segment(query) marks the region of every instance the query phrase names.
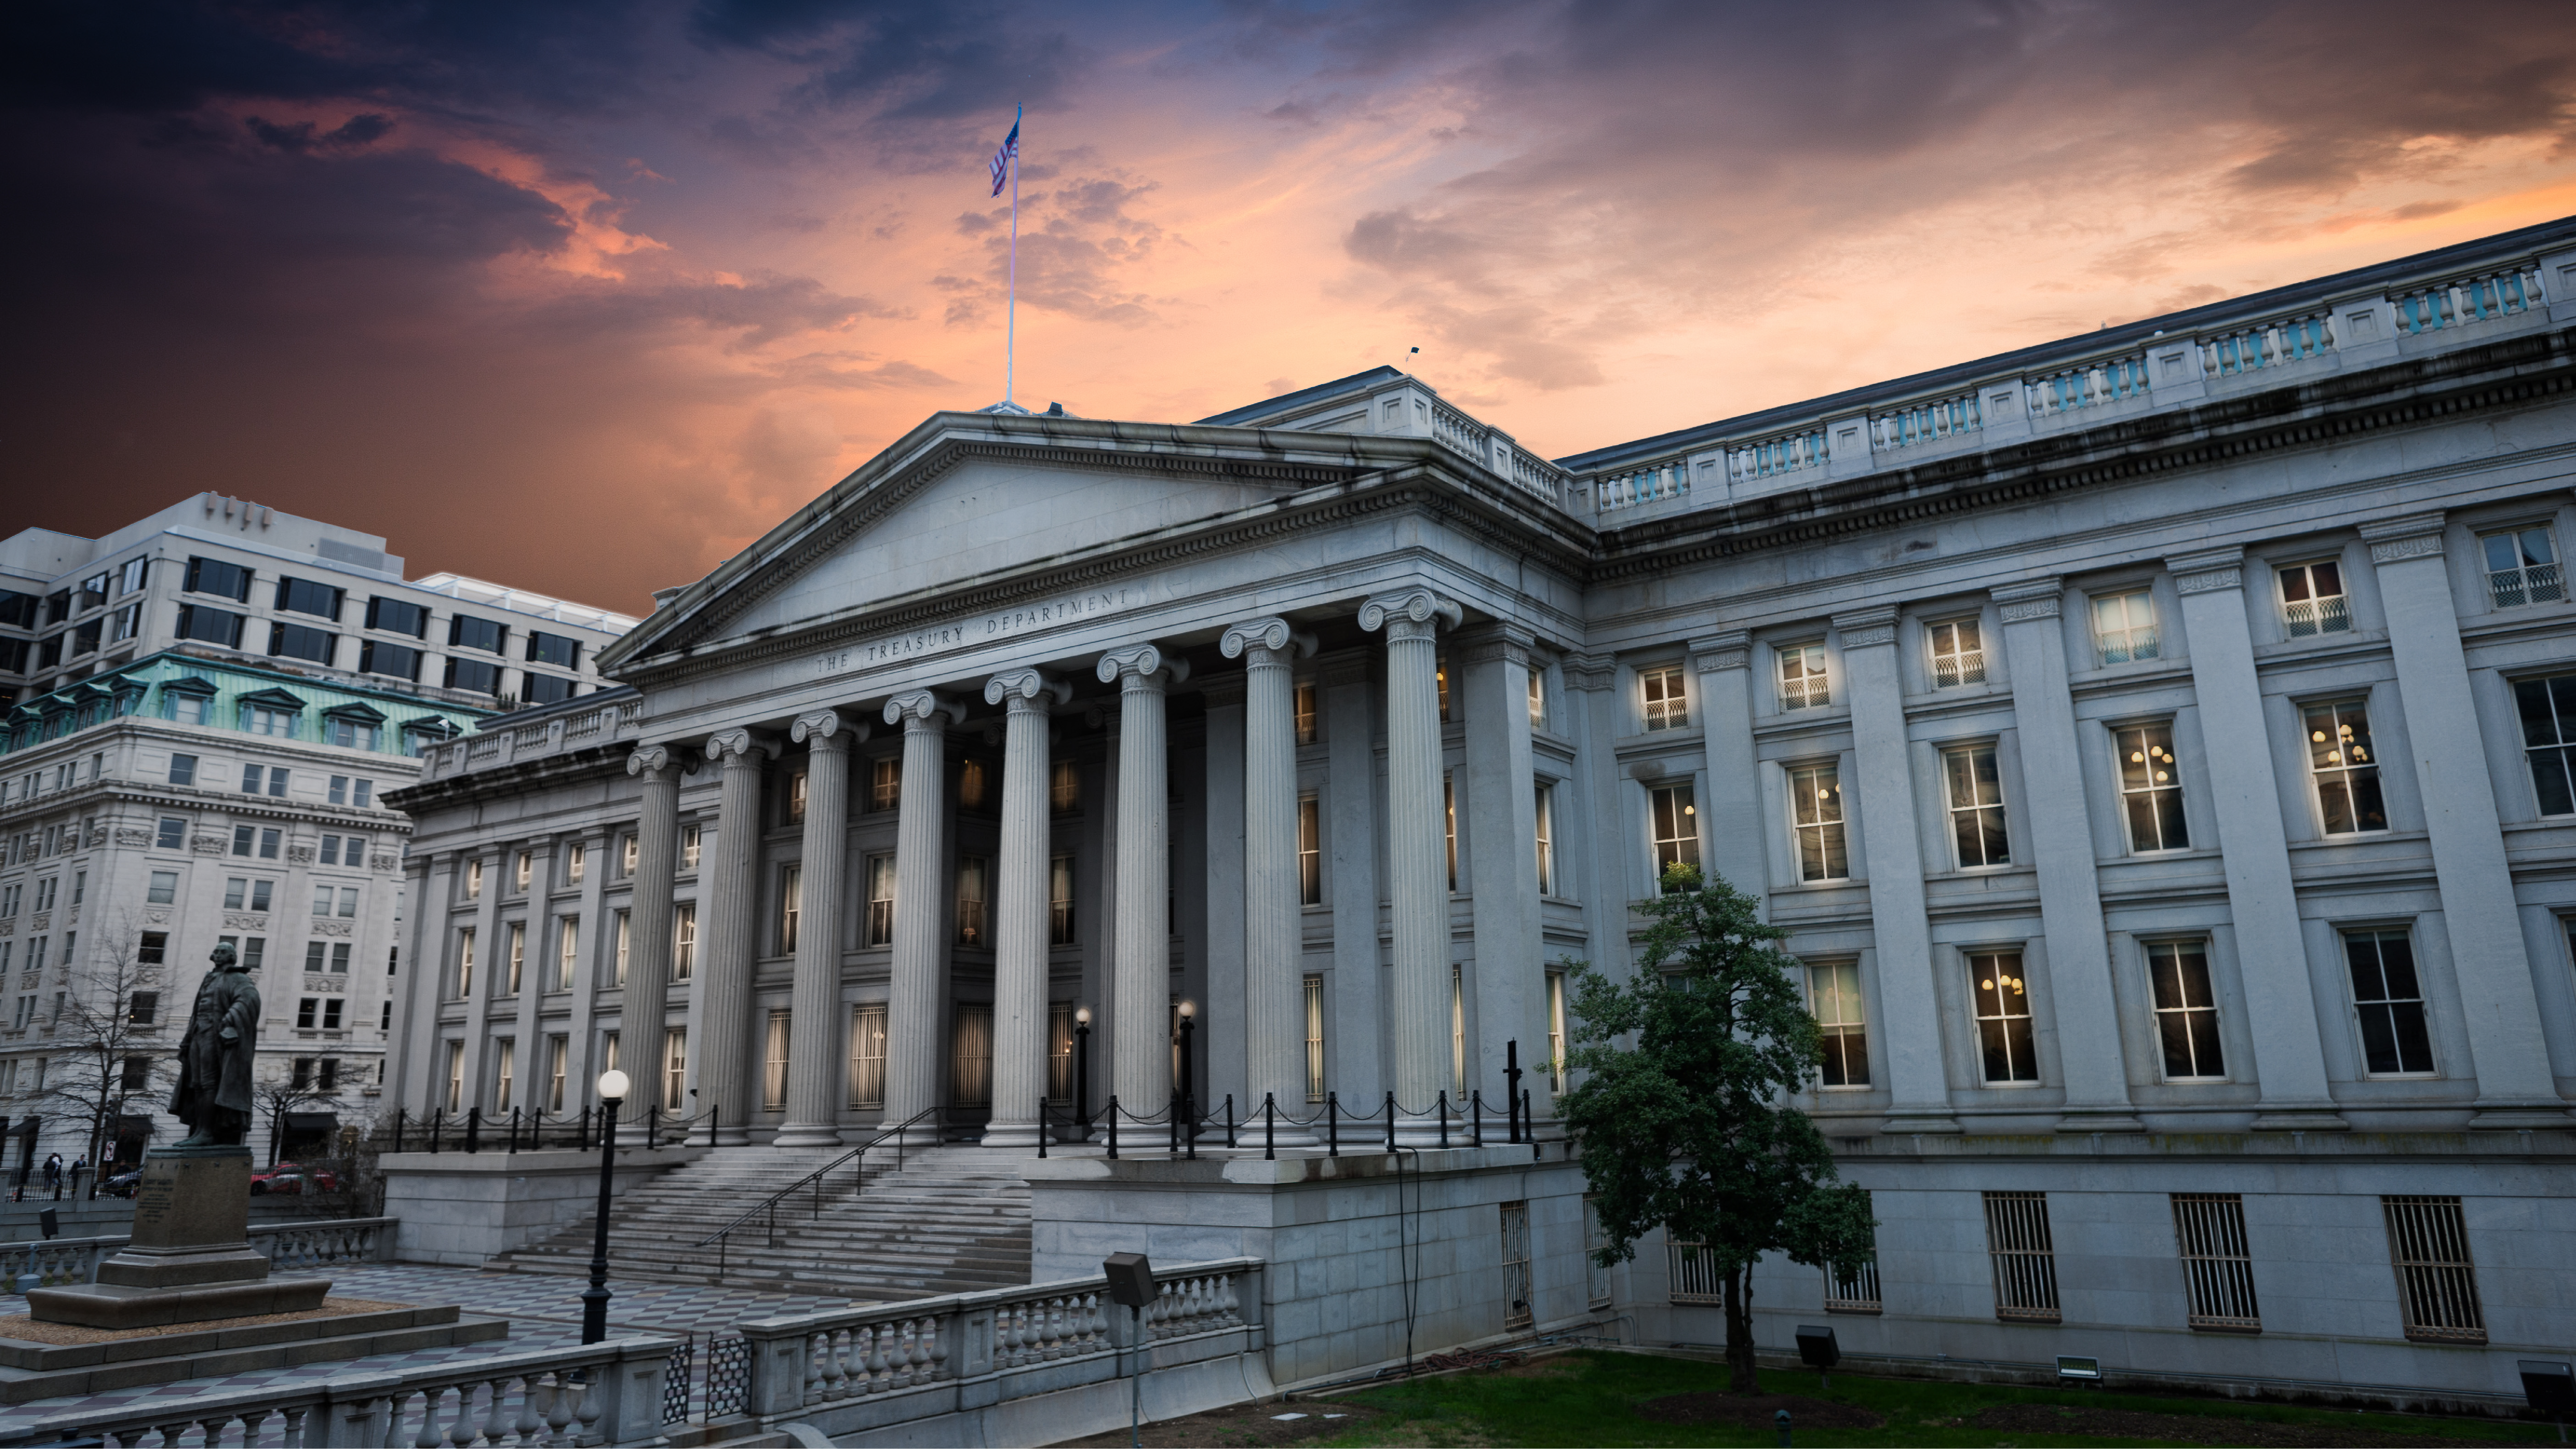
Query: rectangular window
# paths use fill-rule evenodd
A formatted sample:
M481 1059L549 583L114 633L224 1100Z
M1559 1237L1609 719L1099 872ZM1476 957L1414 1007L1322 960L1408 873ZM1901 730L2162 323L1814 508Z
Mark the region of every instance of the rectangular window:
M1454 784L1451 774L1444 771L1442 785L1443 810L1448 890L1457 891L1457 838Z
M1700 861L1694 787L1689 784L1649 788L1651 842L1654 868L1659 881L1667 870L1677 865L1697 867Z
M1831 701L1826 652L1822 644L1784 645L1775 649L1780 706L1784 711L1827 706Z
M2158 658L2159 644L2150 591L2143 589L2094 597L2091 601L2095 639L2100 663L2105 666Z
M461 930L459 934L459 953L455 995L459 998L471 998L473 991L473 979L475 964L475 930L469 927Z
M147 897L148 904L174 904L178 877L176 871L153 871L150 875Z
M327 865L339 864L341 841L341 837L335 834L325 834L320 837L320 863ZM356 860L353 854L352 863Z
M1984 1082L1991 1084L2038 1081L2033 1041L2033 1025L2019 951L1970 953L1967 958L1981 1047Z
M136 992L130 997L127 1017L129 1025L143 1027L155 1025L157 1021L158 992Z
M173 754L170 758L168 773L168 783L175 785L193 785L198 761L196 756L187 754Z
M1870 1084L1865 1011L1859 987L1856 962L1810 964L1808 972L1811 1009L1819 1028L1823 1053L1820 1081L1825 1087L1864 1087Z
M2344 940L2367 1071L2373 1075L2424 1075L2435 1071L2423 997L2408 933L2399 930L2345 932Z
M2513 686L2539 813L2545 816L2576 814L2576 674L2517 681Z
M1450 680L1446 656L1437 656L1435 666L1435 687L1438 719L1445 724L1451 719L1450 698Z
M187 592L208 594L228 598L238 603L247 603L252 580L251 571L238 565L215 559L192 557L189 561L184 588Z
M2160 723L2114 730L2114 741L2118 758L2120 789L2133 853L2183 849L2189 847L2178 761L2173 751L2171 724Z
M958 1002L954 1009L951 1105L961 1108L989 1108L991 1103L993 1007L988 1003Z
M327 917L331 915L335 894L334 888L326 883L316 885L313 914L317 917Z
M150 966L166 964L168 936L166 932L148 932L142 932L139 938L135 964ZM5 969L5 962L0 960L0 969Z
M1982 745L1942 753L1952 835L1958 862L1961 869L2009 864L2010 857L2005 814L2001 800L1997 756L1994 746Z
M1553 786L1539 783L1534 790L1534 828L1538 891L1543 896L1557 894L1554 870L1552 807L1553 803Z
M2373 751L2366 706L2358 700L2307 707L2303 720L2308 733L2312 771L2324 832L2335 834L2388 830L2376 758Z
M1533 1322L1529 1215L1526 1200L1500 1203L1501 1262L1507 1307L1503 1326L1508 1329L1528 1327Z
M2197 941L2150 943L2146 951L2155 1004L2154 1009L2167 1080L2205 1080L2223 1078L2226 1074L2218 1030L2218 1018L2202 943Z
M697 939L696 912L694 902L677 905L674 914L674 977L678 980L689 980L693 977Z
M308 973L320 973L325 971L327 966L327 943L319 940L308 942L304 970Z
M496 696L499 692L501 670L489 661L450 657L446 660L445 688Z
M863 944L873 947L892 945L896 883L895 857L891 855L873 855L867 859L868 903Z
M322 1025L323 1030L338 1030L343 1026L344 998L336 997L324 998L324 1005Z
M2309 637L2325 633L2350 631L2352 623L2338 563L2331 560L2277 569L2286 632L2290 638Z
M139 634L142 605L136 604L121 609L111 616L109 635L112 643L121 643L134 639Z
M273 657L293 658L326 665L333 663L337 636L331 632L303 625L275 621L272 628L268 654Z
M513 875L513 887L516 891L525 892L530 888L533 876L533 851L519 851L515 860Z
M1822 1307L1829 1313L1875 1314L1883 1312L1883 1308L1873 1226L1869 1260L1857 1263L1827 1265L1825 1295Z
M130 594L142 588L146 580L150 559L142 557L125 560L118 570L118 597Z
M336 623L340 618L345 595L342 589L311 581L283 576L278 582L274 605L278 611L295 612L326 618Z
M2045 1192L1988 1192L1982 1193L1997 1315L1999 1320L2056 1323L2061 1318Z
M986 857L964 856L959 859L956 888L957 910L957 939L960 946L979 947L988 944L987 923L988 863Z
M1681 728L1688 724L1689 718L1684 670L1677 666L1639 669L1645 729L1651 731Z
M686 1028L672 1027L665 1030L663 1052L663 1107L666 1112L681 1112L686 1104L687 1042Z
M2478 1344L2487 1342L2461 1198L2454 1196L2385 1196L2381 1197L2403 1314L2405 1337L2419 1341Z
M489 1111L497 1113L507 1111L511 1105L515 1059L515 1042L513 1038L503 1037L494 1040L493 1045L495 1051L494 1094Z
M1545 728L1547 724L1545 679L1544 672L1533 665L1526 671L1526 686L1530 727L1535 730Z
M1051 762L1049 794L1050 808L1056 814L1068 813L1077 808L1080 802L1079 775L1076 763L1067 758Z
M483 871L483 862L478 858L467 862L465 881L465 899L479 899L482 891Z
M790 1046L790 1011L783 1009L772 1009L767 1013L763 1081L763 1109L770 1111L782 1111L786 1104Z
M446 1112L453 1114L463 1111L462 1094L465 1047L463 1041L449 1041L447 1045L447 1082L444 1106Z
M523 691L526 701L531 704L548 704L561 702L574 697L576 690L574 681L558 676L540 674L530 671L523 675Z
M1323 901L1323 887L1319 799L1314 794L1299 797L1297 808L1297 839L1300 905L1320 905Z
M2493 607L2498 609L2562 600L2566 595L2562 570L2555 556L2550 530L2545 526L2481 535L2480 543Z
M552 1034L546 1038L547 1064L547 1110L559 1113L564 1110L565 1090L568 1062L568 1034Z
M532 630L528 632L525 654L529 661L570 669L577 667L580 646L578 641L572 638Z
M494 621L459 614L452 616L448 642L451 647L474 649L495 654L502 652L505 632L502 626Z
M1597 1202L1593 1194L1586 1193L1582 1202L1587 1278L1587 1302L1595 1310L1608 1307L1612 1299L1610 1272L1594 1257L1605 1245L1605 1236L1600 1222Z
M778 954L789 955L796 953L802 902L802 884L801 863L788 863L781 868L778 931Z
M1564 972L1546 972L1548 1059L1543 1065L1551 1079L1551 1091L1561 1094L1568 1089L1567 1026Z
M849 1106L862 1109L882 1109L884 1098L887 1009L884 1003L857 1004L853 1009L850 1053Z
M1305 1100L1309 1103L1324 1102L1326 1090L1325 1053L1324 978L1318 974L1308 974L1302 978L1302 1003L1304 1023L1305 1069Z
M695 824L684 828L682 835L681 871L695 871L699 868L701 843L701 828Z
M1072 855L1057 855L1050 858L1049 899L1049 946L1071 946L1077 944L1074 890L1075 860Z
M334 805L346 805L348 777L339 775L330 775L328 779L326 793L327 802Z
M801 825L805 819L808 790L808 772L802 769L789 772L786 796L786 824Z
M614 938L615 986L623 987L627 978L631 931L631 911L621 909L614 913Z
M1316 743L1319 737L1316 686L1309 681L1293 685L1293 710L1296 743L1302 746Z
M298 1002L296 1025L299 1030L311 1030L316 1028L316 1016L317 998L303 997Z
M637 868L639 853L638 836L631 834L621 836L619 875L624 876L632 876Z
M901 782L901 767L899 758L888 756L871 760L871 809L879 811L895 809L900 804Z
M526 926L524 922L512 922L507 924L506 947L506 977L505 994L516 995L522 987L525 956Z
M1850 876L1846 832L1837 765L1814 765L1790 768L1787 772L1791 795L1793 829L1800 863L1801 880L1811 882L1846 879Z
M563 919L559 927L556 977L552 987L556 990L568 990L574 985L576 968L578 960L579 918L567 916Z
M967 759L960 761L958 803L961 810L980 811L986 807L986 772L982 760Z
M2189 1327L2206 1331L2258 1333L2261 1329L2241 1194L2174 1193L2170 1198L2187 1295Z
M1980 621L1973 618L1931 624L1927 630L1932 682L1936 689L1956 687L1967 684L1982 683L1986 678Z
M420 605L393 598L379 596L369 599L365 622L367 628L418 638L426 637L428 610Z
M566 877L569 882L577 883L583 880L586 866L586 845L576 841L568 846L566 862Z

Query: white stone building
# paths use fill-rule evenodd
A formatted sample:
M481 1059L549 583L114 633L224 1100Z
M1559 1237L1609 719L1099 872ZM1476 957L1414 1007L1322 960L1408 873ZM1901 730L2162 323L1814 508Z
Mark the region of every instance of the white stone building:
M105 1133L108 1160L133 1161L147 1140L171 1141L167 1081L139 1064L169 1056L211 949L227 940L258 970L264 1007L259 1076L309 1086L314 1097L254 1122L252 1142L264 1152L279 1126L302 1148L371 1110L380 1093L409 823L383 797L416 777L423 747L471 731L510 694L596 689L595 655L633 620L444 574L408 584L381 538L204 494L96 541L32 528L0 543L0 684L15 701L0 718L0 1108L11 1119L11 1175L57 1151L68 1164L89 1150L91 1122L60 1094L83 1003L133 974L128 1078L142 1085Z
M1564 958L1625 965L1660 864L1691 860L1762 896L1803 967L1830 1053L1806 1105L1878 1205L1879 1263L1844 1283L1785 1266L1761 1282L1763 1341L1833 1312L1848 1353L2025 1364L2090 1353L2138 1374L2475 1395L2513 1392L2512 1359L2560 1344L2575 1285L2576 614L2558 559L2576 521L2576 220L1549 463L1386 368L1185 425L940 412L657 612L601 660L629 691L518 717L515 730L438 747L399 804L417 820L395 1086L413 1112L576 1110L612 1053L666 1109L717 1112L716 1143L821 1146L914 1118L1024 1151L1042 1099L1069 1098L1074 1014L1093 1019L1090 1099L1158 1113L1172 1093L1178 1006L1195 1010L1194 1092L1213 1110L1369 1113L1396 1095L1408 1141L1436 1139L1439 1107L1499 1115L1508 1044L1535 1067L1561 1040ZM1615 1304L1652 1340L1717 1340L1717 1311L1663 1244L1612 1275L1574 1269L1579 1220L1503 1210L1496 1266L1535 1265L1530 1312L1542 1327ZM1555 1082L1525 1080L1544 1128Z

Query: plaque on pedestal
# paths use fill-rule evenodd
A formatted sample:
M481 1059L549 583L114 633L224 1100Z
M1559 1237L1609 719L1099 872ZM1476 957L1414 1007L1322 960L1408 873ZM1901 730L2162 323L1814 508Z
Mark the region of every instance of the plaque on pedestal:
M119 1329L308 1310L319 1308L331 1287L328 1279L270 1280L268 1260L247 1245L250 1154L246 1145L158 1148L147 1153L137 1197L132 1237L128 1247L100 1263L95 1284L29 1291L30 1315L40 1321Z

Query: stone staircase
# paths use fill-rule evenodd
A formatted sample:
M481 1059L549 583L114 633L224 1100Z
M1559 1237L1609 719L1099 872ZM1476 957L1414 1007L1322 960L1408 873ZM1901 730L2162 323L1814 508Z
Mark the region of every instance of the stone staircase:
M735 1229L722 1247L696 1245L761 1200L832 1161L841 1149L724 1148L630 1189L612 1202L611 1279L722 1284L881 1301L1025 1284L1031 1269L1030 1194L1013 1155L965 1145L909 1149L897 1172L891 1148L872 1154L864 1191L851 1196L846 1168L835 1173L818 1215L810 1191L777 1205L775 1238L761 1218ZM488 1269L586 1275L596 1219L587 1214L576 1225L490 1260Z

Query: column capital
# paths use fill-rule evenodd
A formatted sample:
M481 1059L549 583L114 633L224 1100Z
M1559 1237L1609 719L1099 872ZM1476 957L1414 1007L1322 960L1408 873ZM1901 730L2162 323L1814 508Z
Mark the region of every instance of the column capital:
M665 744L640 745L630 753L626 765L628 774L655 779L669 769L673 762L672 752Z
M2052 576L1996 588L1989 592L1998 605L2003 623L2010 624L2058 618L2062 615L2064 586L2062 578Z
M1104 683L1120 683L1123 689L1154 688L1185 681L1190 673L1186 660L1166 656L1155 643L1148 643L1103 653L1096 666L1097 678Z
M1318 644L1314 636L1294 629L1284 618L1269 616L1237 623L1227 628L1221 637L1220 650L1227 659L1243 657L1249 652L1258 651L1249 662L1263 665L1274 661L1268 657L1288 653L1297 656L1311 656L1317 652Z
M2374 565L2416 558L2439 556L2443 550L2443 532L2446 521L2445 514L2439 510L2392 519L2365 523L2357 530L2369 546Z
M2178 594L2188 596L2202 593L2242 588L2243 549L2239 546L2227 546L2168 556L2165 561L2168 572L2173 577Z
M966 715L963 707L927 689L896 694L884 705L884 719L889 724L901 724L907 733L945 728L938 720L944 714L949 725L962 724Z
M1695 672L1703 674L1749 668L1750 642L1749 632L1742 630L1729 630L1715 635L1692 639L1687 646Z
M1456 636L1462 647L1463 662L1472 664L1500 660L1530 668L1530 652L1537 639L1532 632L1517 625L1496 621L1462 631Z
M1012 712L1045 712L1070 701L1072 691L1069 683L1047 677L1034 668L996 674L987 681L982 694L988 704L1007 704Z
M1359 609L1359 623L1364 631L1375 632L1384 627L1390 639L1409 637L1435 638L1439 621L1445 620L1453 630L1464 620L1461 605L1426 588L1416 586L1383 593L1367 599Z
M868 721L848 719L835 709L825 709L798 716L791 727L791 739L818 748L844 749L869 737L870 727Z
M1845 650L1894 644L1897 612L1894 606L1879 606L1832 615L1830 621L1838 636L1840 646Z
M711 734L704 747L706 758L730 768L757 750L774 760L783 748L776 739L744 729L734 729Z

